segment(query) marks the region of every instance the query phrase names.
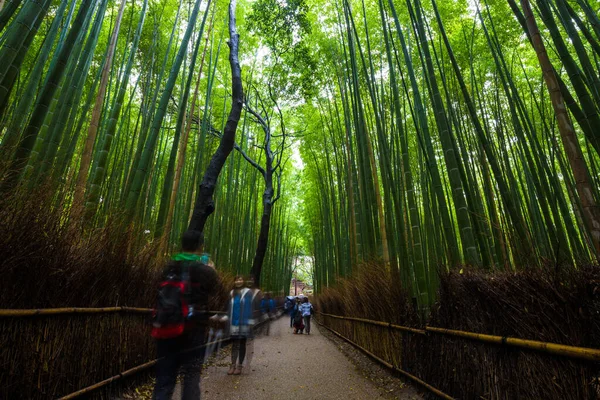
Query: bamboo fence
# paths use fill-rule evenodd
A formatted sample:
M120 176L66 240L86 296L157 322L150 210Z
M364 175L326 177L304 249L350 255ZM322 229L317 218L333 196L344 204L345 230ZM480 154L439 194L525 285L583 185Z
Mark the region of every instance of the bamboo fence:
M25 312L3 312L4 318L0 318L0 358L6 367L0 375L0 398L18 398L38 399L57 398L81 388L91 385L107 377L113 376L146 362L154 357L154 346L149 333L148 322L150 314L146 312L120 312L94 309L84 312L71 309L55 310L49 311L21 310Z
M514 347L546 353L553 355L589 361L600 362L600 350L586 347L569 346L556 343L542 342L537 340L533 340L514 338L503 336L488 335L481 333L468 332L442 328L437 328L433 326L426 326L425 330L412 328L405 326L392 324L391 322L375 321L369 319L343 316L324 313L318 313L328 317L340 319L348 321L355 321L373 325L380 326L421 335L425 335L429 332L438 334L458 337L477 341L485 343L490 343L498 345Z
M514 347L546 353L554 355L594 362L600 362L600 349L588 348L558 344L554 343L484 334L427 326L426 325L425 330L417 329L385 322L353 317L347 317L323 313L318 313L328 317L350 321L355 321L421 335L425 335L429 332L437 334L459 337L481 342Z
M404 333L427 340L431 334L469 340L486 344L509 347L519 350L528 350L566 358L596 363L600 361L600 349L571 346L554 343L455 330L429 326L421 329L386 322L354 317L349 317L317 312L324 317L322 321L317 321L323 326L363 351L387 367L396 371L443 398L452 398L414 375L398 367L402 365ZM54 316L73 325L69 318L86 317L85 321L89 321L89 315L99 314L110 315L128 314L141 316L151 314L152 308L118 307L29 309L0 309L0 319L19 321L29 317L45 316L49 317ZM123 378L144 370L155 364L157 360L153 360L125 370L104 380L85 387L64 397L70 399L90 392ZM44 344L47 340L49 327L43 327ZM324 322L331 317L330 325L335 325L335 329ZM213 314L222 314L222 311L208 311ZM38 343L36 353L43 347ZM371 329L364 329L365 325L370 325ZM332 324L333 320L337 320L337 324ZM225 342L227 338L219 342ZM122 362L118 364L125 366Z
M60 308L38 309L0 309L0 318L13 318L39 316L59 315L78 314L97 314L123 312L124 313L134 313L149 314L154 310L150 308L144 308L126 307L111 307L89 308ZM222 311L207 311L208 314L226 314Z
M509 366L515 363L526 377L538 363L542 365L546 364L549 371L567 365L577 371L595 371L600 364L600 349L571 346L548 342L484 334L426 326L424 330L395 324L388 322L316 312L320 317L317 322L388 368L394 370L427 389L441 398L448 399L453 398L440 390L463 397L465 388L453 381L453 375L440 372L461 365L465 368L482 368L479 357L483 357L487 363L503 362ZM478 383L492 390L490 398L502 398L518 393L518 387L508 387L485 381ZM577 393L574 398L586 398L585 389L572 387ZM473 388L466 393L476 393L479 389ZM465 345L464 340L472 341L473 345ZM494 350L489 344L499 348ZM586 384L580 379L578 384ZM548 355L554 357L549 360Z
M153 360L122 372L118 374L99 382L62 397L58 400L70 400L90 393L109 384L128 376L130 376L154 366L160 359ZM230 339L229 337L215 341L209 342L191 349L185 350L185 352L196 350L205 347L217 344L227 343ZM254 328L258 328L267 322L272 321L269 319L265 319L255 325ZM218 314L222 314L222 312L213 312ZM277 307L277 309L281 309L283 307ZM213 313L211 310L209 313Z
M152 312L152 308L141 308L121 306L110 307L80 308L76 307L37 309L0 309L0 320L5 321L0 327L0 331L4 332L2 358L10 359L12 367L7 376L19 376L31 391L26 397L55 397L66 389L82 382L85 387L60 398L71 399L87 394L121 379L146 370L156 364L157 359L140 364L140 356L152 351L152 342L147 335L145 322ZM66 385L62 385L59 380L48 386L48 382L54 381L57 376L73 376L76 370L95 371L96 378L112 372L112 376L99 382L89 381L90 374L80 382L76 379ZM102 337L109 337L120 343L118 350L114 355L102 355ZM27 365L33 374L20 375L17 370L19 365ZM208 311L209 314L226 314L222 311ZM51 335L60 328L64 335ZM117 336L105 336L110 332L118 332ZM74 363L68 360L74 357L80 361ZM223 338L218 343L228 342L229 338ZM261 326L266 320L257 324L256 328ZM86 353L97 356L88 357ZM138 340L141 334L144 340ZM131 316L131 321L125 316ZM203 346L217 343L212 342Z
M358 348L374 359L388 368L393 370L399 373L415 382L435 394L439 397L448 400L454 400L454 398L450 396L436 388L430 385L426 382L386 361L380 357L351 340L333 329L328 327L322 323L320 321L316 320L317 323L330 331L339 337L348 342L354 346ZM381 322L379 321L363 320L363 322L369 321L369 323L374 322ZM381 325L379 324L373 324L376 325Z
M89 387L82 394L107 386L112 382L148 369L157 362L147 360L154 358L154 344L148 332L148 323L153 309L121 306L107 307L81 308L77 307L34 309L0 309L0 358L7 367L0 376L0 398L14 398L18 386L21 398L41 399L61 397L68 393L77 393ZM207 311L211 314L225 314L221 311Z

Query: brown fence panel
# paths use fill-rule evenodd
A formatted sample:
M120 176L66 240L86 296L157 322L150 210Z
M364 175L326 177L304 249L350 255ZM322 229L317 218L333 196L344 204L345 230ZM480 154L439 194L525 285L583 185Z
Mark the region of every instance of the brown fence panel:
M319 313L320 322L360 348L393 367L422 380L432 386L462 399L481 399L481 393L485 393L484 398L501 400L510 398L529 399L573 399L600 399L600 365L597 361L600 350L528 340L429 327L423 330L400 326L378 321Z
M41 317L23 318L0 318L0 358L2 364L0 368L0 399L42 399L55 398L68 394L151 360L155 358L154 344L149 334L148 317L145 313L115 313L110 312L89 314L60 314Z

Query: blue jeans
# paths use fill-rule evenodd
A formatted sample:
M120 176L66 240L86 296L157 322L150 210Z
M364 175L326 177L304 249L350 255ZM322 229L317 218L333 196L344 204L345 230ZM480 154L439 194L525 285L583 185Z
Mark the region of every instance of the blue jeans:
M200 377L204 354L205 334L204 329L200 328L190 329L190 330L179 337L170 339L160 339L156 341L157 345L157 356L159 359L156 366L156 382L153 395L153 399L158 400L171 400L175 386L178 373L180 368L183 376L182 389L182 400L200 400L201 395L200 386Z
M311 320L311 316L309 314L308 316L304 316L304 321L305 329L308 334L310 334L311 324L310 325Z

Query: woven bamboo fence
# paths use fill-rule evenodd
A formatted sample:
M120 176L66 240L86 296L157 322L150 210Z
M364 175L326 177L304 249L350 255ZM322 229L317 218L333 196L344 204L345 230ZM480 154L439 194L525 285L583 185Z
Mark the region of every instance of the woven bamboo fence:
M403 354L402 349L403 332L398 329L392 329L388 323L373 324L364 322L365 320L359 318L345 317L339 317L331 314L319 313L318 316L319 322L338 333L345 338L378 357L395 366L400 366Z
M410 373L389 362L360 345L333 329L322 323L317 319L316 322L330 331L359 349L386 367L400 374L416 383L438 397L447 400L454 400L454 398L434 387L421 379ZM386 324L379 321L374 321L358 318L343 317L330 315L322 315L326 318L331 317L343 320L356 321L368 323L378 326L385 326L391 329L397 329L409 332L417 333L416 329L406 328L401 326L390 324L392 323Z
M499 399L514 398L511 393L522 390L523 382L529 382L530 392L536 393L535 386L540 384L532 379L545 372L538 369L539 362L546 363L550 374L565 365L564 374L553 377L556 388L550 389L559 394L555 398L590 399L600 398L597 384L587 378L597 373L600 362L600 350L538 341L425 326L424 330L381 321L319 313L318 322L389 368L402 374L441 398L452 399L452 395L442 392L439 388L463 386L460 398L479 398L475 394L487 389L488 398ZM487 369L486 379L464 391L464 384L455 380L456 368L468 369L485 364ZM499 382L499 377L504 376L506 366L514 366L513 372L522 377L514 381ZM582 374L575 378L570 372L573 368ZM521 396L517 397L535 399L537 395ZM566 380L572 382L561 388ZM497 364L497 370L488 367ZM564 388L569 395L564 397Z
M32 314L35 310L0 310L0 359L2 363L0 377L0 398L5 399L21 398L26 399L44 399L60 397L147 362L155 358L155 349L148 330L148 312L115 310L115 308L85 310L81 309L59 309L43 310L37 314ZM105 392L104 396L109 396L111 392Z
M0 399L22 398L31 399L63 398L68 399L92 395L99 398L110 398L120 391L121 387L109 384L151 370L155 363L155 344L149 333L149 319L152 309L128 307L103 307L99 308L62 308L17 310L0 308L0 359L3 365L0 377ZM210 314L225 314L220 311L209 311ZM257 330L267 320L256 325ZM228 342L227 338L219 342Z

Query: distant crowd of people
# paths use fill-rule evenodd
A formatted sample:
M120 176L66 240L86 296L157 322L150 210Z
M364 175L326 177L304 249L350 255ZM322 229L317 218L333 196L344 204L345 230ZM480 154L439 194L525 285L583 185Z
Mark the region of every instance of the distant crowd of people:
M284 308L290 315L290 328L293 328L293 334L303 334L306 330L306 334L310 335L311 325L311 317L314 313L314 309L307 296L299 295L301 296L287 296Z

